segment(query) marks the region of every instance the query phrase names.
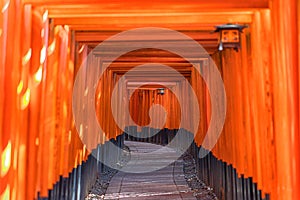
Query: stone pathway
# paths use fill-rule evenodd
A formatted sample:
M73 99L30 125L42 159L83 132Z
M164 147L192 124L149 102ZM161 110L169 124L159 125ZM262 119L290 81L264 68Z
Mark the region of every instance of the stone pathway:
M197 200L193 195L193 191L189 188L183 174L183 160L177 158L181 156L173 149L153 144L136 142L126 141L125 145L129 147L131 159L111 180L105 194L104 199L125 200L166 200L170 199L175 200Z

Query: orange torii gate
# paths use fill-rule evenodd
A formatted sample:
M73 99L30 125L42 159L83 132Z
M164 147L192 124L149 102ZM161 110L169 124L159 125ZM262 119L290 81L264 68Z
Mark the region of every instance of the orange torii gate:
M86 161L89 153L82 143L73 123L71 102L73 82L77 71L89 51L87 38L94 38L99 42L99 37L75 31L97 30L106 32L100 38L101 42L114 32L132 28L148 26L160 26L183 31L204 30L209 32L215 24L231 22L251 24L243 35L241 52L227 50L213 55L214 60L220 68L227 94L228 108L224 129L218 142L212 152L219 159L233 165L237 170L238 174L253 178L263 192L271 194L271 199L300 199L299 189L300 184L299 131L299 28L299 4L296 0L252 1L231 0L227 1L215 0L208 2L203 0L193 1L188 5L183 1L158 1L148 2L132 1L133 8L126 9L128 2L115 0L112 7L106 6L106 2L94 0L88 2L80 0L27 0L23 1L3 0L1 4L0 23L0 58L1 62L0 75L0 89L5 92L0 93L0 153L1 157L0 180L0 199L36 199L38 191L43 196L47 196L49 191L61 176L68 177L71 170ZM209 94L199 74L192 72L190 83L196 88L202 118L206 120L199 127L200 134L196 136L195 142L200 145L209 122L210 116ZM109 93L102 91L113 88L112 72L106 72L105 77L111 82L99 83L100 103L95 106L99 109L98 117L100 122L109 133L109 138L114 138L122 132L116 127L110 113L102 113L101 105L109 105ZM167 101L158 100L170 111L169 102L177 102L169 92ZM142 124L147 122L147 110L139 110L132 113L142 112ZM169 127L176 127L177 122L171 125L172 121L177 119L170 118ZM103 138L91 142L96 144L105 142ZM205 47L213 52L206 40ZM141 18L137 18L144 13L148 15ZM163 9L167 14L158 14ZM78 46L85 41L86 45ZM190 33L193 38L196 33Z

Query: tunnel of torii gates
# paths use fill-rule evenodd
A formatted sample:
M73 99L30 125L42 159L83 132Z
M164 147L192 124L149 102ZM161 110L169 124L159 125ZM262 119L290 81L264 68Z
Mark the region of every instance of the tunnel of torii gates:
M214 80L210 79L205 83L197 68L201 70L215 64L223 80L226 93L226 118L221 134L211 152L218 159L233 167L239 176L252 178L264 195L268 194L271 199L286 200L300 200L299 76L299 40L300 32L299 15L300 3L296 0L193 0L189 1L177 0L130 1L116 0L109 1L99 0L1 0L0 27L0 58L1 62L0 75L0 157L1 161L0 188L0 199L35 199L39 196L44 198L61 177L68 178L71 172L88 160L90 152L80 138L80 131L75 126L72 108L73 85L78 70L95 63L100 71L106 66L97 85L93 102L98 121L106 137L89 137L88 142L94 147L116 137L124 132L123 127L118 127L112 114L112 107L118 110L117 116L125 126L135 124L144 127L150 123L149 108L155 104L160 104L168 114L162 128L179 129L181 121L185 122L187 131L196 124L192 121L184 121L194 110L185 89L190 84L197 98L200 119L194 137L195 144L201 146L210 122L212 109L211 98L207 85L214 87ZM120 48L111 43L103 53L94 49L97 45L111 36L123 31L144 27L160 27L181 32L201 44L208 54L194 54L192 48L189 62L181 56L166 50L154 48L141 48L125 53L112 61L103 59ZM237 51L230 49L218 50L218 33L214 33L215 26L227 23L247 25L241 34L241 48ZM155 63L160 63L177 71L182 76L177 76L155 69ZM151 112L152 120L151 124L154 128L164 119L159 109ZM144 69L143 73L125 73L139 65L153 63L154 68ZM153 42L137 35L132 35L123 45L130 46L132 42ZM121 101L111 105L111 97L115 90L118 98L122 91L126 104ZM177 42L177 38L166 35L160 38L167 46ZM133 120L129 123L122 115L126 105ZM157 88L165 87L165 95L157 95ZM116 83L124 76L125 83L115 89ZM82 88L91 80L87 77L82 82ZM93 51L93 57L86 59L88 54ZM149 74L155 75L156 79L148 78ZM83 112L82 118L89 119ZM179 91L179 95L175 95L174 91Z

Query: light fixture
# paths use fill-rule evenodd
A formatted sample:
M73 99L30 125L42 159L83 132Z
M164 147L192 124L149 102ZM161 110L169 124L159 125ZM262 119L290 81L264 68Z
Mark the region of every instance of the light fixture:
M165 91L165 88L158 88L157 90L157 94L160 95L164 95Z
M234 24L226 24L222 25L216 26L216 30L213 32L218 32L220 33L219 40L219 45L218 50L221 51L225 48L232 48L237 51L240 47L240 41L242 30L249 26L244 25Z

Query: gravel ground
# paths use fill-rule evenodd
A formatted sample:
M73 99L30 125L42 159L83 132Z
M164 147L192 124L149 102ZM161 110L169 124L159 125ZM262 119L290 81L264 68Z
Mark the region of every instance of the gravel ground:
M186 153L182 156L183 162L184 160L183 169L185 178L189 186L192 190L194 192L194 196L198 199L196 200L218 200L218 199L214 193L212 188L207 186L197 177L196 166L194 158L188 153Z
M98 174L98 176L95 183L91 189L90 190L88 196L84 199L87 200L103 200L104 198L105 193L109 185L109 183L111 179L118 171L119 170L107 167L106 167L104 172ZM127 163L130 159L130 151L128 147L126 145L123 150L120 162L118 163L118 167L119 169Z
M214 193L212 188L207 186L197 177L195 161L191 155L187 153L186 153L182 155L183 162L184 164L183 168L184 172L184 176L189 186L194 193L194 195L197 199L198 200L218 200L218 199ZM104 198L105 193L111 179L118 171L118 170L110 168L105 168L107 169L103 172L98 174L98 176L95 184L94 184L85 200L103 200ZM120 167L121 167L129 161L130 157L130 152L128 148L129 147L125 147L123 151L123 153L122 160L118 163Z

